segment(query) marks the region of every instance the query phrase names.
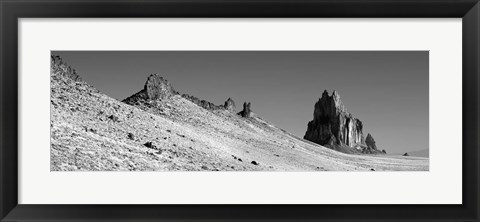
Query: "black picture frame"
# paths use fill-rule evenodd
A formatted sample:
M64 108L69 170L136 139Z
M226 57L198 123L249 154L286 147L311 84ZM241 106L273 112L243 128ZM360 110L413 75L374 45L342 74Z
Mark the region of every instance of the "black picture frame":
M76 0L0 0L1 27L0 92L0 196L0 221L155 221L187 221L191 220L244 221L388 221L479 221L480 214L479 207L479 118L479 56L480 6L477 0L256 0L223 0L145 0L141 1L129 0L108 1ZM90 18L171 17L210 17L215 18L238 17L282 18L301 17L398 18L440 18L449 17L462 18L463 50L463 99L463 142L463 205L457 205L30 205L18 204L18 154L18 82L17 78L18 50L18 18L46 18L63 18L85 17Z

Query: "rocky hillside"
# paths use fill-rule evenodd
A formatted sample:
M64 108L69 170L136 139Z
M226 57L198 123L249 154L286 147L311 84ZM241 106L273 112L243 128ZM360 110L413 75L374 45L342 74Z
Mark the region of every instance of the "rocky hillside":
M340 95L334 90L331 97L326 90L323 93L321 98L315 104L314 109L313 120L308 123L308 127L304 139L308 140L321 145L346 153L364 153L369 154L382 153L386 153L386 150L381 151L377 149L375 141L369 133L365 141L363 134L363 123L346 110L344 105L340 98Z
M207 108L176 92L167 80L158 75L151 75L139 92L121 102L100 92L81 79L78 74L58 57L51 56L51 171L58 171L284 171L325 171L330 170L343 171L422 170L428 170L428 159L411 157L394 157L344 154L296 137L262 119L248 106L248 115L238 115L232 99L228 99L224 105L217 105L212 109Z

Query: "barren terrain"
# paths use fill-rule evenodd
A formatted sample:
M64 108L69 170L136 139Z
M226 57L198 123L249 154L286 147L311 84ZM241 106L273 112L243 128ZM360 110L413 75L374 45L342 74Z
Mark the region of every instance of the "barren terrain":
M72 70L52 62L51 81L51 171L58 171L398 171L428 171L429 158L380 155L358 155L341 153L296 137L268 122L253 113L251 118L245 118L227 110L207 110L177 94L169 98L154 101L148 106L137 107L123 103L100 92L85 82L72 78L67 74Z

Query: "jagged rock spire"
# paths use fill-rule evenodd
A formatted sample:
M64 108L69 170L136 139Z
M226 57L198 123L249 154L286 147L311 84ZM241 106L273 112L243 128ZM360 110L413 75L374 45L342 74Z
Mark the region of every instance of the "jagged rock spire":
M227 110L232 112L235 111L235 102L230 98L229 98L225 101L224 105L224 108Z
M251 103L249 102L244 102L243 106L243 110L237 114L240 115L243 117L248 118L251 116Z
M377 149L375 140L374 139L371 135L369 132L365 140L365 144L366 144L368 148L375 149L375 150Z
M308 127L304 139L323 145L330 145L354 147L359 146L364 146L363 129L363 125L361 121L355 118L349 113L345 109L338 92L334 91L330 97L327 90L325 90L320 98L315 105L313 120L308 123Z

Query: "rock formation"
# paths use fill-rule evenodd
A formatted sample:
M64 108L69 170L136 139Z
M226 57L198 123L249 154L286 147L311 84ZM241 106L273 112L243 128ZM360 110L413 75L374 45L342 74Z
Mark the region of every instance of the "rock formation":
M229 98L225 101L224 106L224 108L229 111L231 112L235 111L235 102L230 98Z
M372 149L377 149L375 142L375 141L369 132L365 140L365 144L368 145L366 146Z
M374 139L369 132L365 140L365 143L366 147L362 147L362 153L366 153L370 154L375 153L380 153L386 154L386 152L385 150L379 151L377 148L376 143Z
M132 105L136 105L143 104L149 106L154 104L156 100L161 100L169 98L175 95L179 95L179 92L176 91L167 80L158 74L153 74L148 77L143 89L131 96L123 100L122 102ZM200 99L194 96L187 94L182 94L181 96L186 99L194 103L199 106L208 110L215 110L222 109L233 110L235 109L235 105L234 101L230 98L225 102L225 105L216 105L208 101ZM151 105L149 102L153 102Z
M75 69L73 69L62 60L61 57L55 55L51 55L51 74L52 78L55 78L59 76L63 76L74 81L83 81L77 73Z
M334 90L331 97L325 89L322 96L316 103L314 109L314 115L313 120L309 122L304 139L339 150L343 152L379 153L376 147L375 142L370 134L367 137L368 141L367 145L363 135L363 124L360 120L353 117L345 108L338 93Z
M240 112L236 114L240 115L245 118L249 118L251 115L251 103L249 102L244 102L243 106L243 110Z
M148 77L143 89L135 94L123 100L123 102L127 103L132 105L140 101L144 101L162 99L168 98L179 93L176 92L168 81L158 74L153 74Z
M173 95L178 94L172 87L170 83L165 79L161 76L157 74L154 74L149 76L144 86L144 90L147 96L147 98L153 100L166 98Z

